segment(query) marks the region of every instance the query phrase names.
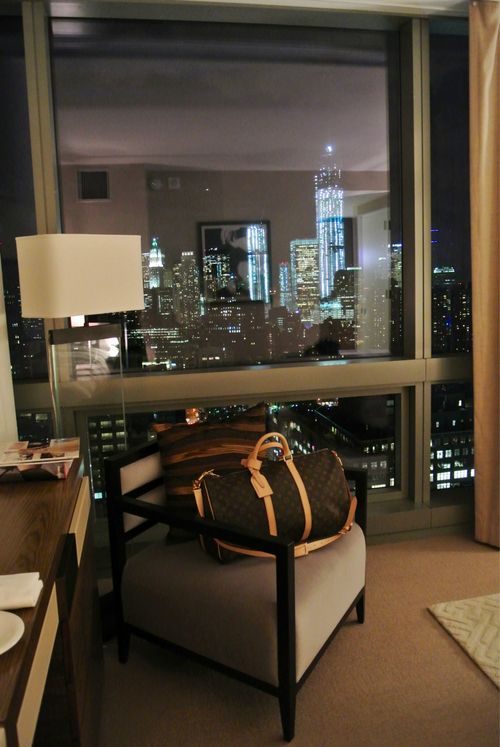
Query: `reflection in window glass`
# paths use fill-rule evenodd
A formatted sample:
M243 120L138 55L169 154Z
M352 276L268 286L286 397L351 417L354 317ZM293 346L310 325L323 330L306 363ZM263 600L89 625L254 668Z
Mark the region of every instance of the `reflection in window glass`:
M4 285L6 311L13 380L46 378L47 370L43 321L36 319L22 319L21 313L15 237L32 234L36 232L26 85L26 76L21 19L16 17L2 17L0 25L0 97L3 114L0 118L0 211L2 217L0 225L0 248Z
M105 482L104 461L106 457L114 453L143 444L149 440L153 440L157 437L152 428L154 423L186 423L191 424L201 422L222 422L230 420L248 408L243 405L232 405L221 407L214 407L203 410L196 408L191 408L183 410L144 412L128 412L125 421L122 414L99 413L88 417L87 422L89 450L90 475L93 494L95 499L99 500L105 498Z
M471 352L471 292L468 137L468 37L431 33L430 43L431 142L432 248L432 350L434 354Z
M398 451L395 447L396 442L398 395L355 397L285 403L267 403L266 430L282 432L287 439L292 452L297 455L310 453L320 449L328 448L336 451L346 467L367 469L368 475L368 486L372 489L387 489L398 487L399 478ZM126 423L128 447L135 446L156 438L152 428L153 423L167 422L172 423L224 422L231 420L248 408L244 405L232 405L206 408L191 408L186 410L127 413ZM99 499L105 497L104 476L104 460L115 444L118 451L122 446L121 441L124 425L119 415L113 416L102 414L88 418L88 434L90 450L92 484L95 497Z
M387 489L397 487L395 438L396 428L396 395L335 398L329 400L321 400L269 405L269 418L272 429L283 433L287 439L293 453L307 454L319 449L328 448L337 452L346 467L367 469L368 475L368 487L372 489Z
M17 411L17 422L19 441L43 441L54 437L52 415L51 411Z
M141 234L146 311L126 313L127 368L150 371L399 354L402 337L402 250L398 216L390 214L389 174L399 172L388 146L389 77L394 41L390 33L232 25L64 20L52 22L55 97L64 231ZM109 200L83 201L78 199L78 175L92 168L108 174Z
M459 383L432 385L431 459L430 474L431 490L439 490L472 485L474 478L473 400L472 384L468 382Z

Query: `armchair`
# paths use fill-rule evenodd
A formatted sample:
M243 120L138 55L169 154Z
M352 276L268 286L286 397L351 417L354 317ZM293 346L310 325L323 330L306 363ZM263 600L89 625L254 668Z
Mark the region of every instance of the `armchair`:
M163 476L157 444L152 442L111 458L105 463L112 570L120 662L127 661L131 633L180 650L215 668L278 697L284 740L291 741L294 735L296 695L330 641L355 607L359 623L364 622L366 501L366 473L346 469L346 477L354 482L358 505L356 521L351 531L340 540L304 558L294 560L293 542L243 531L231 525L179 514L163 504ZM158 522L197 534L212 536L274 555L275 559L250 558L221 566L201 551L197 541L174 543L156 541L132 555L128 553L129 541Z

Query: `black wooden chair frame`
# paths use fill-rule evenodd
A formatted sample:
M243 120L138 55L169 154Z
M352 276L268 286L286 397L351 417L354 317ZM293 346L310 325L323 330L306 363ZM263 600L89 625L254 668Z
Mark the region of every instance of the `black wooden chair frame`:
M326 648L351 612L356 608L358 622L364 622L365 587L355 598L343 617L298 682L296 682L295 649L295 608L294 543L277 537L259 535L242 530L235 526L193 516L180 515L166 506L157 505L141 500L141 496L163 484L163 478L159 477L127 493L121 493L120 469L158 451L157 442L151 442L108 459L105 463L107 504L114 599L117 630L119 661L127 662L131 633L181 652L233 677L278 697L284 740L291 741L294 736L296 695ZM123 618L121 595L121 579L127 556L127 542L158 523L163 523L191 533L217 538L227 542L271 554L276 558L276 580L278 667L278 685L276 686L209 659L126 623ZM347 479L354 484L358 503L356 521L366 536L367 494L367 478L365 470L344 469ZM123 517L126 512L146 520L132 529L125 531Z

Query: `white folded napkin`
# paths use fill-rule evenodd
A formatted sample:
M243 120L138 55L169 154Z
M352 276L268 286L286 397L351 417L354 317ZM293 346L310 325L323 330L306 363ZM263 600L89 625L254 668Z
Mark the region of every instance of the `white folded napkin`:
M40 592L43 587L43 583L40 579L38 572L29 572L27 573L17 573L5 575L0 575L0 610L18 609L35 606L37 602Z

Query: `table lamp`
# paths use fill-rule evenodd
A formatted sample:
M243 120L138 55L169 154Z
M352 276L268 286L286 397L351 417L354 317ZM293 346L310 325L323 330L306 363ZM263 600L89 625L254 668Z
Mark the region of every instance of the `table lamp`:
M123 235L67 234L45 234L16 238L20 285L21 311L23 317L56 319L79 316L144 309L144 301L140 236ZM62 437L62 424L57 375L56 345L92 341L114 337L121 343L121 325L117 324L49 330L49 377L56 437Z

